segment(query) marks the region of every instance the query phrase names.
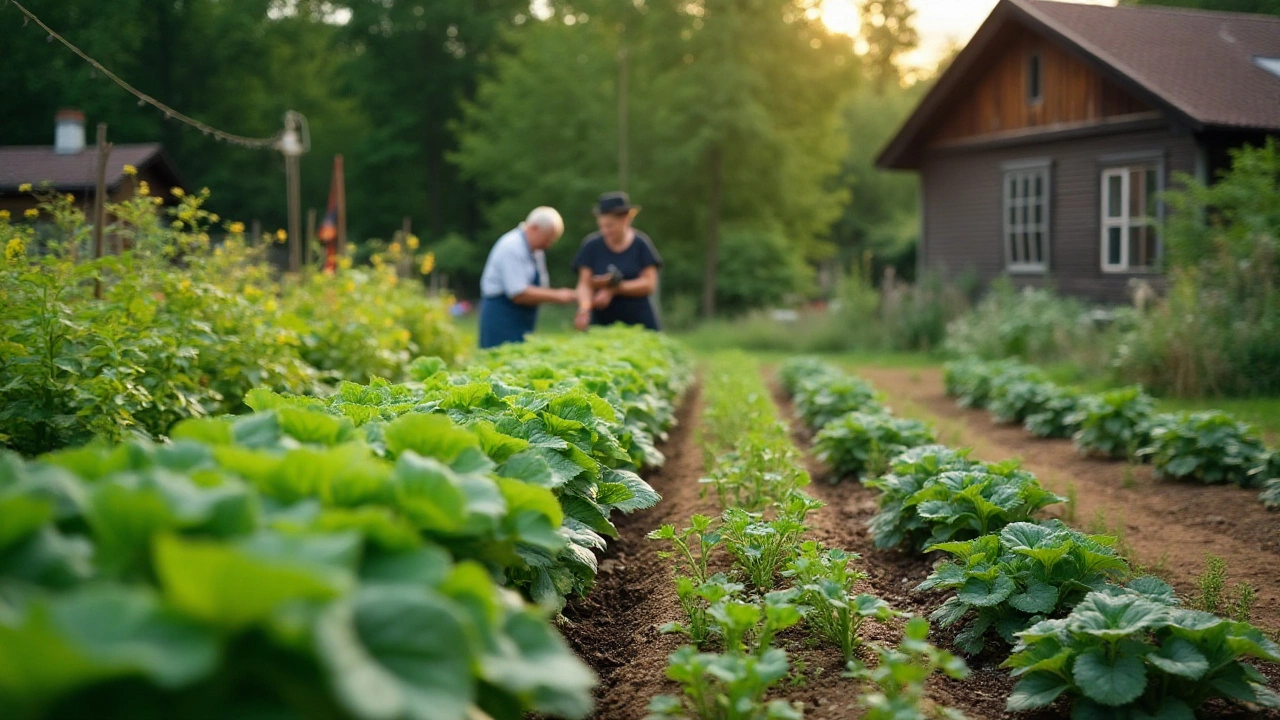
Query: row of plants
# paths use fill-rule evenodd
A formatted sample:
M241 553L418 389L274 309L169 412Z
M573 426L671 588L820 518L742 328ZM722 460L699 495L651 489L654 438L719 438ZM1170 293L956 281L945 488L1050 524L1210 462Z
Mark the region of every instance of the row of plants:
M1066 500L1046 490L1014 461L987 463L969 459L969 452L936 445L926 435L887 444L874 431L843 437L869 456L907 445L881 476L862 474L861 482L879 492L879 511L868 525L878 547L947 554L916 591L941 592L946 598L930 617L944 627L957 626L956 647L970 655L989 649L1007 656L1003 663L1019 679L1006 705L1011 712L1039 709L1065 697L1074 718L1189 718L1211 697L1280 708L1280 697L1266 687L1266 680L1246 658L1280 662L1280 648L1249 623L1182 606L1168 585L1153 577L1136 576L1114 547L1116 538L1082 533L1040 513L1047 507ZM782 371L783 383L799 398L833 378L849 381L833 367L807 360L790 363ZM830 423L882 424L882 407L856 409ZM836 468L837 479L860 471ZM859 454L845 448L837 458Z
M919 618L907 620L904 639L898 647L873 647L877 662L869 667L858 654L864 621L891 622L904 616L873 595L857 592L856 587L866 576L853 565L859 556L807 539L807 516L823 505L801 491L810 479L752 360L742 354L720 356L709 364L703 382L704 420L701 436L709 470L703 495L713 495L722 512L719 516L693 515L687 528L665 525L649 535L664 546L661 555L673 561L677 597L685 616L662 627L663 632L683 634L690 643L669 656L668 677L679 684L683 694L658 696L650 703L651 720L779 720L803 717L803 707L767 696L792 673L789 655L779 642L779 633L803 631L812 643L839 649L848 676L866 682L870 689L858 696L866 718L912 720L943 716L943 710L924 703L925 681L937 671L958 679L968 672L963 662L927 643L928 622Z
M1039 369L1011 360L988 362L970 359L947 364L944 377L947 392L963 407L986 408L999 423L1021 423L1036 437L1071 437L1080 453L1151 463L1158 477L1177 480L1193 480L1208 484L1232 483L1245 488L1264 487L1261 498L1268 507L1280 507L1280 451L1267 447L1257 429L1222 411L1157 413L1154 400L1137 385L1098 393L1084 393L1049 381Z
M438 357L415 362L416 383L344 384L334 399L287 398L262 388L249 393L250 415L181 420L163 444L147 440L92 444L25 460L11 452L0 453L0 707L15 719L102 716L188 718L265 716L433 720L587 716L595 678L566 645L549 619L566 594L589 588L612 513L650 506L659 498L634 472L643 464L662 460L649 446L674 420L673 406L686 384L679 349L659 336L641 331L609 331L487 355L471 370L449 373ZM373 399L394 397L404 402L376 406Z
M100 438L116 442L128 437L163 437L179 420L245 411L243 399L252 388L264 386L287 392L325 394L340 380L367 381L372 375L403 381L410 359L426 354L452 361L461 354L465 339L449 320L446 299L427 298L420 282L400 282L392 268L345 269L337 275L318 273L280 279L266 259L267 247L245 234L243 223L227 222L205 208L208 194L179 191L162 207L142 183L134 196L107 206L107 235L124 250L94 259L91 224L71 197L36 189L38 223L21 222L0 211L0 244L6 251L0 266L0 300L5 316L0 336L0 445L30 456Z

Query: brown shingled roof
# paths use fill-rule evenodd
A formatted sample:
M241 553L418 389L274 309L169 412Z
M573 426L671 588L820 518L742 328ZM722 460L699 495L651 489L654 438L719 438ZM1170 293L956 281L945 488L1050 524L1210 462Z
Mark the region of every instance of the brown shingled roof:
M56 154L52 146L0 146L0 192L16 190L23 182L38 186L46 182L59 191L81 191L93 189L98 157L96 146L88 146L81 152L73 154ZM123 178L123 167L128 164L140 169L159 163L163 172L177 180L176 173L158 143L143 144L117 144L112 146L108 159L106 177L108 188L115 188Z
M1109 7L1040 0L1012 0L1085 51L1125 75L1201 125L1271 130L1280 128L1280 78L1255 64L1255 57L1280 58L1280 17L1239 13L1199 11L1158 7Z
M1264 15L1139 6L1112 7L1045 0L1002 0L876 160L879 168L910 168L918 162L919 143L950 100L966 91L966 74L981 67L981 58L998 38L1000 28L1016 22L1053 38L1091 60L1119 84L1179 122L1199 131L1208 127L1280 132L1280 77L1258 66L1256 58L1280 58L1280 18Z

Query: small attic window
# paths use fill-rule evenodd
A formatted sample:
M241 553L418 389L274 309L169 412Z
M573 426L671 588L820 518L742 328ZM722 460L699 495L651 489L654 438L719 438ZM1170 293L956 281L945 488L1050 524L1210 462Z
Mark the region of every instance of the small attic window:
M1280 58L1272 58L1257 56L1254 59L1254 63L1261 68L1274 75L1280 78Z
M1032 52L1027 59L1026 81L1027 101L1030 106L1040 103L1043 99L1042 72L1042 57L1039 52Z

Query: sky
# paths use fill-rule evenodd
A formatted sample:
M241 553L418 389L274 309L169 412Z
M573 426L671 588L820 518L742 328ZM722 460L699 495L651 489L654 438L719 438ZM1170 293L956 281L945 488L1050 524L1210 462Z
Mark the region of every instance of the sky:
M921 37L921 47L903 59L907 67L932 68L945 56L953 45L967 43L999 0L911 0L916 10L916 25ZM823 19L831 28L851 35L857 32L858 25L857 0L824 0ZM1070 0L1090 4L1115 5L1117 0Z

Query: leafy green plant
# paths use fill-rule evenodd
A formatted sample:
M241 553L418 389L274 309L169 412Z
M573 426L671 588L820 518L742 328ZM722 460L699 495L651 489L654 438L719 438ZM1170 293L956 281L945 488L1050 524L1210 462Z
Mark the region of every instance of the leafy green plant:
M1256 600L1256 590L1246 582L1239 583L1230 589L1227 588L1227 567L1225 561L1220 557L1209 554L1205 556L1205 570L1197 579L1197 584L1200 594L1195 603L1195 608L1214 614L1224 614L1239 622L1249 622L1253 605Z
M1150 441L1154 411L1154 402L1138 385L1083 397L1079 410L1067 417L1068 422L1078 425L1080 429L1074 434L1074 442L1079 451L1086 454L1094 453L1115 458L1130 458Z
M1250 472L1250 484L1264 487L1259 500L1270 509L1280 508L1280 450L1271 449L1265 452L1259 459L1257 464Z
M963 660L928 643L929 623L922 618L913 618L905 624L903 642L896 648L876 646L877 665L870 667L857 660L850 662L847 676L873 684L875 691L859 695L859 704L867 711L862 717L868 720L962 720L963 714L953 709L934 706L925 699L925 684L936 672L960 681L968 676L968 669Z
M1015 360L984 361L973 358L947 363L944 367L944 382L947 394L958 399L957 403L962 407L973 408L986 408L997 387L1024 380L1041 380L1038 371Z
M940 590L953 593L930 617L944 628L962 621L964 626L956 638L956 646L971 655L982 651L987 635L994 633L1011 646L1015 641L1015 634L1043 619L1063 615L1091 591L1124 577L1129 571L1128 563L1111 549L1112 537L1082 534L1055 520L1041 525L1024 522L1008 524L1000 532L984 535L972 540L935 544L927 550L947 553L954 559L941 563L915 591Z
M750 586L760 591L770 590L775 586L776 578L796 552L800 537L806 528L803 521L787 513L768 521L761 513L753 513L737 508L730 508L723 514L721 530L726 549Z
M1150 459L1158 476L1175 479L1195 479L1206 484L1231 483L1245 487L1252 487L1259 479L1253 472L1267 451L1254 428L1219 410L1165 415L1151 427L1149 443L1137 454Z
M1200 611L1178 608L1132 591L1116 590L1089 593L1066 618L1043 621L1020 633L1014 653L1004 664L1020 679L1008 701L1007 710L1015 712L1044 707L1065 694L1072 706L1073 717L1188 718L1209 699L1216 698L1280 708L1280 697L1265 687L1266 678L1244 659L1252 657L1271 662L1280 661L1280 648L1257 629L1245 623L1231 621Z
M700 585L707 582L710 577L708 567L714 548L724 542L725 538L719 527L711 517L695 513L689 527L677 531L674 525L666 524L649 533L648 539L668 542L675 549L670 551L660 551L659 556L665 558L675 558L677 572L690 577L694 583Z
M905 450L934 442L933 434L925 424L917 420L897 418L883 412L870 413L854 412L840 417L825 426L818 432L813 445L816 456L834 470L838 477L851 476L878 475L886 469L891 459Z
M1009 524L1031 520L1042 508L1066 500L1042 488L1032 474L1019 469L1015 461L991 464L969 462L965 453L938 448L920 448L918 456L904 456L889 475L868 485L881 490L880 511L868 523L875 545L884 548L906 545L921 550L932 544L970 539L998 531Z
M730 582L723 573L717 573L700 584L695 584L694 579L684 576L675 577L677 597L682 609L685 613L687 621L683 623L675 621L663 625L659 630L663 633L678 633L686 635L691 643L700 648L704 647L718 629L709 614L710 608L721 602L735 599L744 589L743 584Z
M859 632L865 619L874 618L883 622L899 615L882 600L870 594L854 594L854 586L867 575L849 567L860 556L837 549L824 549L816 541L807 541L801 544L797 557L792 560L783 575L791 579L793 587L799 591L798 597L806 626L814 636L840 649L846 663L853 659L854 651L860 644Z
M868 526L877 547L885 548L898 546L910 538L915 542L931 533L927 521L916 513L906 508L906 502L942 472L980 468L983 464L968 459L969 450L956 450L943 445L928 445L907 450L894 459L887 474L866 480L866 486L881 492L878 499L879 511L869 522Z
M809 427L820 430L839 418L853 412L881 412L882 408L871 385L862 379L841 374L829 374L802 384L795 394L795 404L798 413Z
M997 422L1005 424L1015 424L1024 422L1031 415L1042 412L1050 402L1062 395L1059 387L1055 383L1033 379L1019 378L1010 382L1004 383L996 386L986 407Z
M790 667L786 651L776 648L768 650L760 656L727 652L723 654L701 653L691 646L684 646L668 657L667 677L680 684L683 696L658 695L649 703L647 720L798 720L803 716L800 709L782 700L765 701L766 693L786 677Z
M836 375L838 371L832 366L819 358L802 356L790 358L781 364L777 372L778 379L784 391L790 396L795 396L804 383Z
M1076 391L1055 385L1043 398L1038 409L1026 415L1024 425L1027 431L1036 437L1047 438L1071 438L1079 428L1076 419L1076 413L1080 408L1082 396Z

